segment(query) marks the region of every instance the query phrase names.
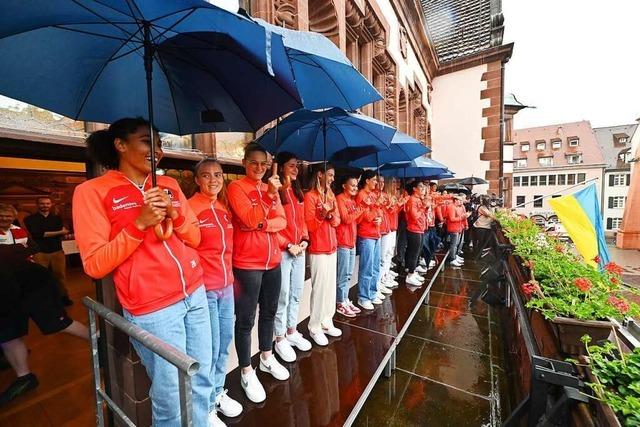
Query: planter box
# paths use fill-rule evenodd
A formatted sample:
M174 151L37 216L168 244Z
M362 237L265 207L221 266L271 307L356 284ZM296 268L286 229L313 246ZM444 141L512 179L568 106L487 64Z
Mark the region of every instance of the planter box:
M583 335L590 335L593 343L607 339L611 332L613 325L607 321L587 321L570 318L561 317L557 317L550 321L555 325L555 329L560 346L561 351L569 355L580 355L585 353L585 347L581 340Z
M599 426L605 427L622 427L622 425L615 413L608 405L596 399L591 399L592 408L595 413L595 417ZM588 382L595 383L596 379L588 366L578 367L578 371L585 375ZM588 365L588 357L582 355L579 359L582 364Z

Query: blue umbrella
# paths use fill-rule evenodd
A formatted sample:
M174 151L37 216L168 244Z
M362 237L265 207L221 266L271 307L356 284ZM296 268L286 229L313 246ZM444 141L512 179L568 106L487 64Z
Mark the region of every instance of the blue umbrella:
M386 164L380 168L380 174L384 176L392 176L405 178L416 177L421 177L427 179L443 179L443 175L451 173L446 166L434 160L424 157L420 157L408 162L398 162Z
M381 165L394 162L408 162L432 151L415 139L401 132L397 131L393 138L389 149L365 156L349 162L349 166L358 168L373 167L377 168Z
M255 21L270 31L281 35L295 78L297 86L305 107L310 110L322 108L337 107L352 111L364 105L383 99L379 93L353 65L334 43L324 36L318 33L292 30L272 25L260 19Z
M56 112L74 119L109 123L124 116L137 116L147 112L151 123L162 131L180 134L216 131L253 131L280 115L302 106L280 35L269 33L252 21L199 0L112 0L108 2L87 0L4 0L0 5L0 93ZM152 157L153 174L155 179L155 162Z
M365 115L347 112L339 108L332 108L324 111L298 110L279 122L278 126L272 128L256 141L272 154L283 152L291 152L299 159L313 162L332 160L345 160L388 149L395 132L394 128L384 123Z

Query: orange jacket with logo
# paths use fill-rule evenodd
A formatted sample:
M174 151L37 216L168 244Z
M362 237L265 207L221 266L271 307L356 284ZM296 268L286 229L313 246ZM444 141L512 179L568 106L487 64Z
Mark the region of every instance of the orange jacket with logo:
M426 208L421 199L412 195L407 202L405 207L405 211L407 223L407 230L414 233L424 233L426 226Z
M304 201L300 202L295 195L294 190L290 187L285 190L284 196L287 200L287 203L283 205L285 211L287 224L286 228L281 231L281 249L285 251L288 244L296 245L300 244L302 240L309 240L309 237L306 222L304 216Z
M341 193L336 198L338 209L340 216L340 225L336 228L337 242L338 247L350 249L355 248L357 233L357 223L363 215L365 211L357 206L355 200L345 193Z
M310 241L308 249L310 254L331 254L337 251L337 245L336 228L340 223L340 216L335 200L327 202L332 203L334 208L327 217L322 217L322 210L323 196L315 189L307 192L304 197L305 219L309 233Z
M460 233L467 228L467 222L466 211L464 206L457 206L454 204L450 204L447 208L447 231L450 233Z
M158 240L151 226L144 231L138 230L134 223L143 205L143 192L151 187L151 179L147 178L142 191L120 171L111 170L104 175L85 182L76 187L73 198L73 221L76 240L86 273L97 280L112 272L118 298L123 307L135 316L157 311L183 299L203 284L201 264L195 248L200 244L200 234L196 218L178 184L174 179L166 176L158 176L158 186L168 192L180 216L174 221L174 234L165 242Z
M382 216L382 221L380 225L380 235L386 235L391 231L390 226L390 210L393 209L389 207L390 202L390 198L387 193L376 191L378 203Z
M203 279L207 290L216 290L224 288L233 284L232 258L233 248L233 228L231 216L224 205L219 200L213 201L199 191L187 201L197 217L202 239L197 249L203 268Z
M382 217L382 210L379 208L377 198L375 192L361 189L356 196L356 203L365 211L358 225L357 233L358 237L369 239L379 239L381 236L380 229L380 225L373 222L376 217Z
M246 177L230 183L227 192L227 197L233 216L234 236L233 267L248 270L269 270L277 267L281 260L281 254L279 234L286 226L286 215L277 193L272 196L268 194L268 184Z

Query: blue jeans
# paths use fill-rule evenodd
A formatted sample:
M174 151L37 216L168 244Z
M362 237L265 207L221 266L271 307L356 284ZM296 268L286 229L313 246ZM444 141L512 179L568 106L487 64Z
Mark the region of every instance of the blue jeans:
M455 260L459 250L461 241L461 233L449 233L450 238L449 257L449 262L453 262Z
M348 296L349 286L355 265L356 250L355 247L350 249L338 247L337 252L337 286L336 303L342 303L346 301Z
M359 255L358 290L358 298L363 301L371 301L375 298L377 291L377 284L380 272L380 239L368 239L358 238L357 242Z
M125 319L142 328L168 344L196 359L200 364L200 369L192 379L193 426L204 427L208 426L208 415L213 385L209 377L212 357L211 328L205 290L203 286L184 299L174 304L154 312L137 316L123 310ZM174 427L180 425L180 404L177 368L133 339L132 344L139 356L152 382L150 393L152 404L153 427Z
M276 315L274 325L275 335L279 337L285 336L287 328L297 328L300 300L302 295L305 279L305 252L293 257L288 251L283 251L281 263L281 284Z
M211 394L210 407L214 406L216 396L223 391L226 376L227 362L229 351L229 346L233 338L234 330L234 293L233 286L228 286L218 290L207 291L207 295L210 317L212 337L212 361L210 375L210 379L215 391Z

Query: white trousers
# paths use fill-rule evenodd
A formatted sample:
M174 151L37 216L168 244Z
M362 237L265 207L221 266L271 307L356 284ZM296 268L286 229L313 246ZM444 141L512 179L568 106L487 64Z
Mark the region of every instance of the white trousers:
M311 285L310 318L308 326L310 332L315 334L322 331L322 327L329 328L334 326L332 321L336 308L336 285L337 256L335 252L331 254L310 254L309 257L311 276Z
M381 263L380 278L378 282L378 287L380 287L381 282L388 274L390 270L391 265L391 261L393 257L395 249L396 239L396 231L393 231L381 237Z

